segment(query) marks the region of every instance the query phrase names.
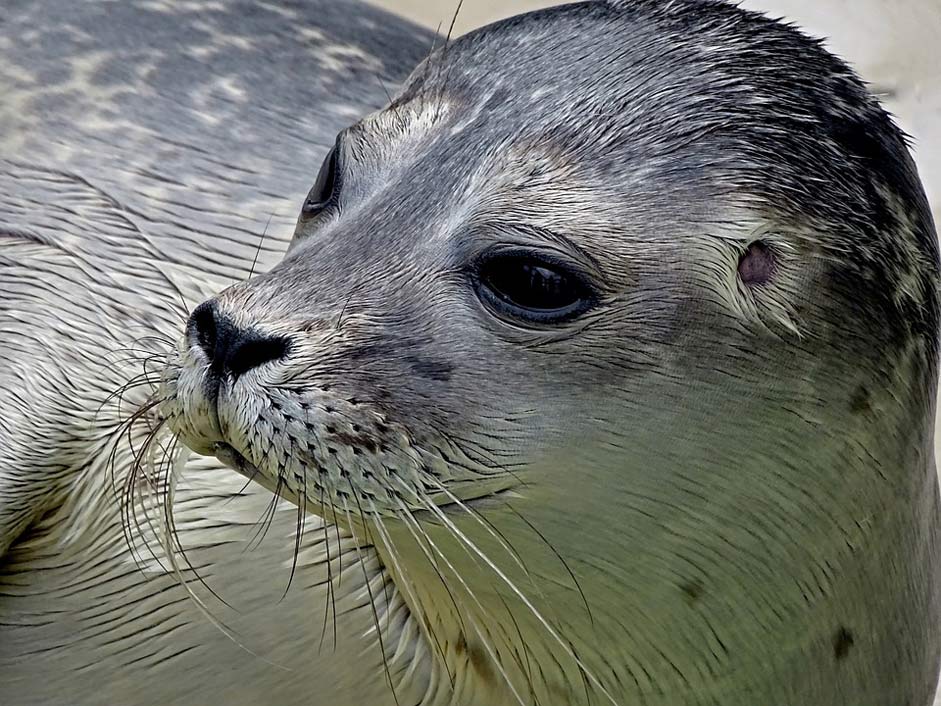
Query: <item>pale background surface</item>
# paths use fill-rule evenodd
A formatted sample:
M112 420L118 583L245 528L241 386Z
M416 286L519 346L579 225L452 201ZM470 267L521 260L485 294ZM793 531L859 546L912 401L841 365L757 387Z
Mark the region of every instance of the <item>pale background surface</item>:
M851 63L882 97L889 111L893 113L904 130L914 138L914 152L937 222L941 222L941 41L941 0L744 0L743 6L792 20L814 36L828 38L827 47ZM455 36L501 18L560 2L533 0L465 0L455 24ZM427 26L447 32L458 0L369 0ZM936 452L941 452L940 432L936 437Z

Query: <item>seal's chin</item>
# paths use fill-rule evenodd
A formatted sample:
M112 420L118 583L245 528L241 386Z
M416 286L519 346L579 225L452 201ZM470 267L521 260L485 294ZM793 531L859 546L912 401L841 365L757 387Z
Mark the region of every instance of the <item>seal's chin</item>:
M249 461L230 445L225 442L217 442L213 444L213 454L217 459L228 467L251 479L261 478L263 474L260 469Z

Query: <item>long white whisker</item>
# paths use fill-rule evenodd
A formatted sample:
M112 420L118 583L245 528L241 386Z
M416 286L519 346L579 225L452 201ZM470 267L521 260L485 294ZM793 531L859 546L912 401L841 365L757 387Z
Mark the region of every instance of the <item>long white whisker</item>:
M429 501L425 500L424 505L449 528L456 538L460 539L466 548L478 556L505 584L522 602L553 639L560 645L568 656L575 662L588 678L599 690L612 705L619 706L618 702L614 699L597 678L588 669L577 655L571 645L565 641L509 577L456 526L439 507Z
M484 632L471 615L467 615L467 620L473 628L491 659L494 665L500 673L509 689L520 706L526 706L525 702L518 693L491 643L488 640ZM457 579L467 594L478 607L484 615L488 612L476 595L470 588L453 565L423 529L418 527L431 547L446 565ZM409 515L405 516L417 525L417 521ZM462 627L466 630L463 619L461 619ZM409 526L408 520L405 526Z

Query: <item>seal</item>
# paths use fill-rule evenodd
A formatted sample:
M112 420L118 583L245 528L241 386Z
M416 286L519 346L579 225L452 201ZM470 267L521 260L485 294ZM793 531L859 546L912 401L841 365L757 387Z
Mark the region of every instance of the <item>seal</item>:
M304 203L289 252L272 270L234 285L196 307L162 374L159 413L181 443L264 483L376 550L381 567L367 599L375 605L374 646L385 655L385 677L397 703L444 704L852 705L931 704L939 665L938 491L932 449L939 330L938 249L930 211L903 136L851 68L793 27L714 0L583 2L516 17L461 37L425 60L388 108L341 132ZM365 703L358 685L333 704Z
M0 185L3 358L0 389L0 537L6 550L0 602L0 703L208 703L519 703L928 704L937 670L937 492L929 443L936 381L937 255L925 200L900 134L847 67L794 30L724 5L688 0L664 4L595 2L524 16L470 35L431 56L387 110L342 133L305 201L293 245L280 265L197 306L152 398L164 336L182 326L180 309L276 261L285 246L274 223L253 266L269 213L294 198L350 111L372 99L357 93L314 115L295 101L309 75L342 92L363 76L372 44L317 45L321 14L298 24L294 6L235 6L240 23L218 32L198 7L126 4L142 15L133 23L93 13L79 32L67 5L55 39L4 30L3 116ZM266 550L243 554L241 542L270 497L251 485L247 499L214 459L180 452L161 434L171 426L182 441L293 499L302 514L276 507ZM80 75L59 97L28 47L67 52L113 25L105 47L126 47L104 72L94 51L55 70ZM193 41L159 72L161 51L181 40L173 10L192 13ZM125 489L133 553L126 550L109 485ZM245 21L274 23L277 52L259 30L246 38ZM412 47L385 15L366 25ZM273 55L296 70L258 74ZM103 92L84 102L89 76L124 78L93 83ZM216 604L208 586L242 612Z
M10 0L0 12L0 426L0 703L13 706L279 704L340 703L333 695L355 687L366 703L383 703L387 696L381 659L358 640L373 624L371 608L358 598L364 578L329 556L342 578L335 598L324 587L324 538L318 521L308 519L292 582L297 516L293 506L268 508L273 496L211 459L193 458L176 492L175 535L202 578L231 608L193 580L203 608L189 597L161 548L163 536L135 534L129 551L114 488L121 489L148 434L149 417L129 429L124 422L150 393L146 381L159 371L147 357L164 351L196 303L278 261L287 247L298 207L310 185L310 167L320 163L340 129L382 105L434 45L433 34L368 5L350 0L265 3L225 0L213 2ZM330 674L335 658L378 675L372 687L356 672ZM335 605L339 618L321 630L326 604ZM331 552L339 539L331 528Z

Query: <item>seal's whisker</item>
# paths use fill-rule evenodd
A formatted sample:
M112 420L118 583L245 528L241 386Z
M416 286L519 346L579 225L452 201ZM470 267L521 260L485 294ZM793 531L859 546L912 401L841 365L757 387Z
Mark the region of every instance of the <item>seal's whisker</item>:
M284 671L291 671L290 669L264 657L251 649L240 640L236 631L231 628L215 615L203 599L193 589L190 578L187 578L186 573L192 574L215 598L234 610L234 608L219 597L200 576L187 557L174 526L172 530L161 533L164 539L164 550L170 562L172 572L177 578L179 584L184 590L202 615L219 631L245 652L271 666ZM181 475L182 469L190 455L189 449L181 449L169 470L167 487L164 496L164 519L168 524L173 522L172 513L173 499L176 483L173 481ZM183 557L184 565L179 564L178 556Z
M397 516L403 523L428 561L446 592L455 612L456 617L460 625L461 630L466 633L467 629L463 614L450 586L441 571L438 560L430 548L433 544L425 531L403 503L400 503L403 511ZM454 689L456 677L450 670L445 653L435 633L429 626L428 630L442 659L452 687Z
M386 679L392 692L393 699L398 706L399 702L389 666L381 624L375 603L375 599L370 582L370 578L363 557L359 542L354 541L354 548L362 570L365 584L371 607L380 651L382 658ZM347 477L350 492L356 502L362 524L366 526L363 510L356 492L349 477ZM348 522L353 526L348 506L344 497L343 506ZM386 604L386 612L390 608Z
M521 487L528 484L514 473L514 467L520 468L520 464L508 464L500 462L493 457L493 451L468 440L442 430L438 430L442 437L455 449L462 454L491 471L497 471L513 476ZM448 464L478 475L484 475L478 467L470 466L450 456L447 460ZM468 449L472 449L478 455L476 459L472 453L468 453Z
M538 596L551 606L551 602L547 601L547 597L537 581L519 554L503 533L501 532L479 512L468 506L437 480L429 477L426 482L437 486L452 502L469 515L492 536L523 571L529 580L530 584L536 592ZM556 550L540 535L541 539L568 570L585 604L586 608L591 616L584 594L574 575Z
M290 576L279 603L284 600L291 586L296 572L299 555L306 522L307 508L307 485L306 474L304 474L303 481L303 491L298 497L294 546Z
M185 568L214 598L227 607L237 612L237 609L219 595L217 591L211 587L203 577L199 570L190 560L187 552L182 543L176 524L175 515L173 511L176 486L191 452L182 449L174 462L169 464L168 472L164 474L165 489L162 495L163 505L164 534L168 536L169 547L175 551L172 561L176 562L175 552L182 558Z
M447 63L447 56L456 22L463 5L464 0L458 0L455 10L452 16L448 31L441 51L441 64ZM454 62L450 62L448 66L440 86L436 108L435 120L440 119L440 109L443 102L443 97L447 88Z
M422 528L422 533L433 550L441 559L473 602L478 608L483 616L487 616L489 611L464 579L461 574L443 552ZM521 698L505 670L494 648L487 639L481 629L474 620L472 616L468 616L468 621L476 631L491 659L504 678L507 686L521 705L525 706L525 702ZM438 507L429 501L425 501L429 507Z
M455 613L462 629L466 629L459 606L441 570L438 560L430 550L431 546L437 549L425 530L404 503L400 499L399 504L402 512L397 516L404 524L414 539L431 566L446 591L451 602L455 609Z
M118 399L118 416L121 417L121 403L126 393L131 390L136 388L148 386L154 388L159 381L159 377L155 377L142 372L126 381L106 397L98 407L95 412L94 419L97 420L103 409L112 399Z
M275 489L264 511L258 521L256 521L256 527L250 540L247 545L246 550L251 551L258 548L264 540L272 524L277 511L278 502L283 498L281 494L285 485L283 472L279 471Z
M447 488L440 480L428 474L422 474L423 481L437 488L442 493L456 506L470 516L473 520L487 531L510 556L519 567L524 571L528 578L533 581L532 575L522 558L503 533L499 531L496 527L479 512L470 507Z
M442 572L439 562L445 560L438 548L430 538L425 530L412 514L405 510L403 514L399 516L433 569L445 591L454 609L462 634L468 634L467 621L450 585ZM451 672L445 653L435 633L429 625L428 630L433 639L441 657L453 689L456 683L456 675Z
M146 356L150 356L161 352L150 349L131 346L123 346L114 348L106 352L102 357L104 359L110 359L117 354L142 354ZM172 342L165 342L161 341L162 346L172 345ZM128 358L128 360L137 360L136 356ZM134 341L134 343L138 343L139 339Z
M586 596L575 574L563 557L541 531L537 528L524 516L511 505L504 501L503 506L510 510L514 514L525 524L529 527L534 534L546 545L562 565L572 580L581 598L591 623L594 624L591 609Z
M158 421L155 426L150 427L139 450L134 451L132 429L134 423L145 415L156 403L144 405L128 422L126 429L128 444L133 454L133 459L129 473L119 494L122 499L122 526L131 554L140 569L144 571L144 557L138 554L134 542L133 530L136 529L142 538L146 537L137 512L137 504L138 498L143 502L145 498L139 498L136 491L142 480L151 491L158 493L158 482L154 479L155 474L149 473L145 461L152 449L152 445L164 426L164 420ZM158 565L165 570L167 569L145 538L144 545ZM145 519L153 532L154 527L144 505ZM112 466L112 482L116 484L115 470Z
M272 213L268 218L258 243L254 257L249 272L248 279L253 277L255 268L257 264L258 257L262 248L269 226L275 214Z
M589 679L611 704L618 706L618 704L599 680L586 667L569 642L563 639L558 632L544 617L533 604L500 567L496 564L448 518L447 514L430 501L423 499L426 508L443 522L468 550L478 556L522 602L530 612L548 633L565 651L568 656L583 670Z
M386 85L381 76L377 74L376 77L389 103L389 106L399 124L400 129L405 132L406 128L406 124L393 100L393 99Z
M337 615L335 599L335 588L333 582L332 560L330 549L330 538L324 500L324 486L318 483L320 491L319 501L321 512L321 528L323 532L326 556L327 586L328 599L325 603L322 629L318 651L322 651L324 642L331 608L333 616L333 645L335 650L337 645L337 627L336 623ZM341 553L341 548L338 542L337 551Z
M338 549L338 554L337 559L338 563L337 572L337 587L342 587L343 563L343 553L339 550L341 546L340 527L337 521L336 509L335 505L330 504L333 514L333 526ZM323 518L326 522L326 517Z
M237 492L233 494L226 500L222 502L222 506L228 505L237 498L242 496L246 490L252 483L260 472L257 467L253 467L246 481Z
M394 543L383 523L381 512L380 514L373 505L372 510L372 518L375 522L377 530L387 549L395 571L400 578L399 586L407 594L409 602L417 611L422 604L419 600L404 568L398 560ZM451 671L448 665L446 654L439 640L426 616L422 615L420 620L440 657L453 691L456 684L456 676ZM465 629L463 619L448 585L439 573L440 578L455 606L456 614L463 629ZM413 518L406 508L400 519Z
M504 608L509 619L513 625L519 641L518 643L523 653L523 658L520 658L515 650L510 652L521 672L526 676L529 693L534 706L539 706L539 700L535 690L535 684L533 677L532 664L530 660L530 654L532 650L528 642L524 637L521 628L510 607L502 595L496 594ZM590 698L586 701L590 704ZM525 664L522 662L525 658Z

